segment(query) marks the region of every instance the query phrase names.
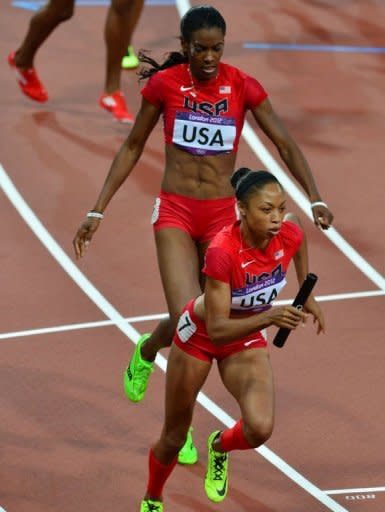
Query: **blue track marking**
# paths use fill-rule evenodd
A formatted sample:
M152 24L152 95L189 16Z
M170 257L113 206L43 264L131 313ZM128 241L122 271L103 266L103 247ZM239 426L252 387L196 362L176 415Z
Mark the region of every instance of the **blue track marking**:
M373 47L355 46L333 45L295 44L271 43L244 43L243 47L247 49L285 51L297 51L320 52L330 52L353 53L370 53L372 54L385 53L385 47Z
M12 6L15 7L29 10L36 11L47 3L43 0L12 0ZM76 6L85 6L89 7L102 6L110 6L110 0L76 0ZM170 6L175 5L175 0L146 0L144 4L151 6Z

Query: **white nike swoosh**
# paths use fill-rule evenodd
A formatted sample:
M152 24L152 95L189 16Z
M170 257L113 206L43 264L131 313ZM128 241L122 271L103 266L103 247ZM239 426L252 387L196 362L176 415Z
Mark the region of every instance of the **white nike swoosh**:
M253 263L256 260L251 260L244 263L241 263L241 267L242 269L246 268L249 264Z
M112 107L116 106L116 102L111 96L107 96L102 99L102 103L107 106Z
M253 339L251 340L250 340L244 343L244 347L245 345L246 347L252 344L253 343L260 341L257 339Z
M181 86L180 89L183 92L188 91L194 88L192 87L194 86L187 86L189 87L183 86Z

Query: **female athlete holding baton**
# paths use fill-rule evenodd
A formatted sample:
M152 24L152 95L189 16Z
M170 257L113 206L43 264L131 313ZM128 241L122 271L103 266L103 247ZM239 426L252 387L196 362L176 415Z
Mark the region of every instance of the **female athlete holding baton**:
M208 439L208 464L205 482L206 494L211 501L220 502L226 497L228 484L228 451L258 447L269 438L273 430L274 412L274 392L272 372L263 329L271 325L292 330L305 321L309 312L317 324L317 333L324 332L324 317L315 299L310 295L302 312L292 306L271 307L272 303L286 283L286 273L290 260L294 260L298 280L301 285L308 272L308 261L306 241L294 215L285 215L285 194L277 179L266 171L253 172L248 169L238 169L230 181L235 189L241 220L223 229L214 238L208 248L203 271L206 275L205 293L188 303L179 320L168 362L167 372L165 421L160 438L150 451L149 460L150 475L146 494L141 505L141 512L163 512L162 492L164 484L174 468L179 450L183 444L190 424L197 395L208 375L213 359L217 360L222 382L238 402L242 418L231 428L213 432Z

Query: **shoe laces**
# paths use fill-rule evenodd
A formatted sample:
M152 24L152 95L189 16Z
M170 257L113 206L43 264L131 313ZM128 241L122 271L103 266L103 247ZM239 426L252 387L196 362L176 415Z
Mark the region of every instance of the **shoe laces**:
M160 512L161 510L161 505L154 503L147 503L147 512Z
M213 466L212 470L214 474L214 480L222 480L223 478L223 474L225 467L224 467L227 460L227 454L220 454L214 453L213 462Z

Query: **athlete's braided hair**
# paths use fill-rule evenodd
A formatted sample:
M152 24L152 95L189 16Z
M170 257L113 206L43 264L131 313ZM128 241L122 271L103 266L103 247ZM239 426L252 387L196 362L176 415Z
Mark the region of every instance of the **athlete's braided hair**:
M226 22L218 10L211 6L201 5L203 6L195 6L189 9L182 18L180 24L180 40L190 42L193 32L204 28L208 29L216 27L220 29L226 35ZM157 72L175 65L188 62L188 57L184 53L175 51L169 53L165 61L161 64L149 57L143 50L138 53L139 62L150 64L151 68L142 68L139 72L139 80L148 78Z
M262 170L253 171L247 168L240 168L234 172L230 179L232 185L235 190L236 199L243 201L247 201L250 196L257 190L259 190L269 183L277 183L282 189L282 185L272 173Z

